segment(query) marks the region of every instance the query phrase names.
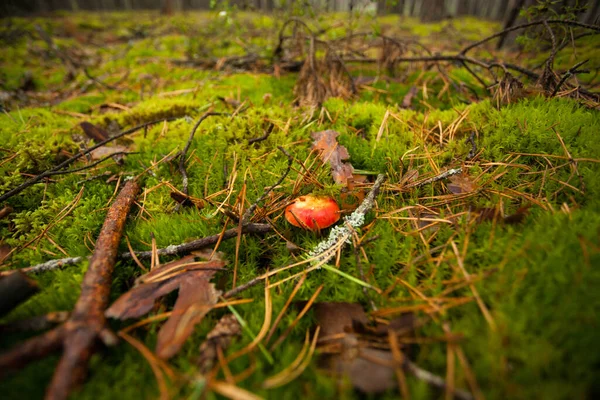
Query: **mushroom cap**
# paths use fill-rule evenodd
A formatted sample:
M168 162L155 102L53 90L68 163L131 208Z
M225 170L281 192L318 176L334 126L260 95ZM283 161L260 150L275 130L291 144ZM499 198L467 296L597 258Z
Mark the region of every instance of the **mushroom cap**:
M340 208L334 199L324 196L305 195L297 198L293 203L286 207L285 213L285 217L288 222L294 226L313 231L326 228L337 222L340 218Z

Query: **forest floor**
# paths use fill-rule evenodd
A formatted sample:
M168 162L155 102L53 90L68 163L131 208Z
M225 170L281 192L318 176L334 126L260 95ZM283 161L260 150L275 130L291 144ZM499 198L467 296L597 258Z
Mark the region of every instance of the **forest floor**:
M0 202L0 274L25 268L41 290L0 319L0 392L5 399L42 398L59 359L59 351L10 373L1 355L37 334L32 318L43 321L43 330L65 321L80 296L82 281L107 211L125 184L133 179L142 186L127 219L110 288L109 328L121 339L110 347L99 346L90 361L87 377L72 398L360 398L360 392L383 398L418 398L560 399L591 398L600 392L600 268L600 120L598 92L600 62L598 30L552 23L534 32L522 51L495 51L495 39L461 54L460 50L502 29L499 24L467 18L426 25L410 19L339 14L290 19L286 15L266 16L229 10L162 17L154 13L57 14L50 17L0 20L0 97L0 196L79 154L78 159ZM285 221L284 209L294 198L311 193L330 196L343 206L338 227L307 232ZM207 237L209 245L171 255L159 255L161 249ZM49 260L76 258L71 264L37 273L26 269ZM460 55L450 59L418 60L441 55ZM132 132L114 141L110 138L133 127ZM132 260L131 252L148 251Z

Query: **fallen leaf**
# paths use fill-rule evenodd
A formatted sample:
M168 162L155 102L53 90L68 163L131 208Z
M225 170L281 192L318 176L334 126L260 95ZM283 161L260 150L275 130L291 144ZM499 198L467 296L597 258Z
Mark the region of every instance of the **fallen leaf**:
M5 206L1 209L0 210L0 220L5 218L9 216L13 211L13 208L10 206Z
M12 249L10 245L0 242L0 265L8 258L11 253Z
M109 138L108 132L102 128L96 125L92 124L88 122L81 122L80 126L86 135L88 137L97 143L101 142Z
M353 168L351 164L343 161L350 159L350 156L346 148L338 143L337 140L339 133L333 130L326 130L324 131L314 132L311 135L314 140L312 149L320 151L320 157L323 162L327 162L331 167L333 179L336 183L346 185L349 179L353 178Z
M214 271L207 273L207 271L196 271L186 274L185 279L181 280L177 300L170 316L166 322L161 328L158 333L156 348L156 352L157 356L163 359L168 359L177 353L181 348L186 339L191 335L196 324L198 324L217 302L220 295L221 291L216 290L214 284L210 283L210 280L214 274Z
M527 204L525 205L520 207L516 210L514 214L508 215L503 218L504 223L509 224L518 224L522 222L523 222L524 218L528 215L530 207L533 205L531 204Z
M321 302L313 305L313 309L320 328L320 337L322 338L339 334L351 329L353 325L353 321L357 321L365 324L369 322L361 305L357 303L335 302Z
M359 187L359 184L366 183L368 179L366 175L353 174L352 177L347 180L347 187L343 189L340 195L340 204L342 209L346 211L353 211L361 204L364 199L366 195L366 191L364 187Z
M369 342L365 340L366 333L377 331L377 328L367 328L368 319L361 305L356 303L316 303L314 307L317 324L321 327L322 337L321 342L325 344L322 348L324 355L324 363L335 375L348 378L353 387L365 393L382 393L397 386L397 382L394 369L394 358L389 350L369 347ZM403 321L399 326L406 327L409 322ZM354 331L358 328L361 332L359 344L359 335ZM387 329L392 329L389 325L385 331L387 335Z
M98 160L107 157L116 153L123 153L129 150L127 147L120 145L116 145L111 147L103 146L98 148L94 150L90 153L92 160ZM119 157L121 160L123 156L122 154L114 157Z
M451 183L450 182L447 186L450 192L454 194L461 194L473 192L477 189L477 186L470 176L464 173L459 174L451 176L449 179Z
M199 349L200 356L198 363L201 372L206 373L211 370L218 358L218 349L225 350L229 345L233 339L241 334L241 327L236 317L232 314L224 315L215 326L208 334L205 341L201 345Z
M156 352L159 357L166 359L177 353L187 338L192 332L195 325L199 323L217 301L220 294L210 282L216 271L224 267L226 262L217 257L207 261L194 261L198 257L206 259L205 254L196 253L173 262L162 265L137 279L137 285L119 298L106 310L105 315L111 318L120 319L137 318L147 313L153 309L155 301L177 289L179 290L177 301L169 318L159 331Z

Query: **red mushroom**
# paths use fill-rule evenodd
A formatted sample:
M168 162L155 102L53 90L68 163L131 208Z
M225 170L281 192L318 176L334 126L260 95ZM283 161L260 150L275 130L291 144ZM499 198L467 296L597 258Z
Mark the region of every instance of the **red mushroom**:
M329 197L308 195L297 198L293 203L286 207L285 214L286 220L291 224L308 230L315 231L326 228L337 222L340 218L340 209L336 201Z

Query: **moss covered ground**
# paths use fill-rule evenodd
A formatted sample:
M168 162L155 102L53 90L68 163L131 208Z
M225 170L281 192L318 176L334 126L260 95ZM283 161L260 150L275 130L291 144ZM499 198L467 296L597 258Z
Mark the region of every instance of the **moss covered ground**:
M283 200L313 191L339 197L342 188L334 182L326 166L314 165L310 173L319 183L306 179L300 163L311 158L311 132L336 129L354 168L388 175L382 191L359 236L376 239L365 245L361 257L367 281L384 292L371 295L381 319L388 320L409 309L425 322L416 329L409 353L415 364L472 391L474 383L488 399L585 399L600 393L600 294L600 115L595 108L569 97L549 97L534 93L499 107L463 68L448 68L448 78L418 64L401 68L400 79L369 82L351 99L329 98L316 110L293 106L296 73L204 69L176 62L188 56L218 59L252 50L269 57L276 43L279 19L229 11L225 17L213 12L165 18L151 13L55 15L47 18L2 20L0 79L6 97L0 122L0 194L89 145L78 124L86 121L109 129L116 124L122 129L164 117L183 117L149 127L118 143L131 149L121 166L112 159L90 170L54 177L5 201L15 210L0 222L0 241L14 251L2 264L4 270L21 268L57 258L89 255L116 190L126 178L143 173L144 191L127 222L125 234L135 250L150 250L152 234L159 248L218 233L238 225L219 212L221 202L233 207L245 187L245 208L283 173L288 161L276 147L283 146L296 160L289 177L275 191ZM264 390L262 381L289 366L300 352L306 331L315 325L311 311L301 319L284 342L272 351L273 365L258 351L229 363L233 376L253 367L253 371L235 385L266 398L360 398L358 394L319 369L316 357L298 378L279 388ZM88 381L71 397L79 399L156 398L160 392L150 365L136 349L124 341L93 356ZM296 262L285 240L307 250L327 235L299 231L283 221L282 210L268 214L278 233L242 236L237 262L237 283L244 283L267 271ZM353 27L420 39L425 44L459 48L500 28L491 22L468 19L429 25L387 17L358 19ZM43 290L2 319L4 323L73 307L88 263L83 263L35 275ZM168 387L172 398L195 398L200 393L196 362L199 345L227 308L212 310L169 364L175 374ZM220 97L243 102L250 107L233 117L212 117L203 122L188 153L189 194L212 200L203 208L177 208L167 183L181 189L182 179L172 155L183 148L196 118L209 109L232 112ZM326 270L312 271L294 299L307 301L322 284L318 301L358 302L369 309L369 300L360 286ZM0 392L5 399L42 397L58 357L52 355L0 380ZM407 170L417 170L422 179L462 165L475 189L452 194L447 179L410 189L402 182ZM253 302L235 306L253 333L260 332L264 319L264 289L260 284L238 296ZM143 271L133 262L117 263L111 294L113 300L129 289ZM69 80L67 63L37 34L36 25L51 34L54 45L87 64L88 75L80 72ZM411 398L438 398L444 395L410 374L406 376ZM295 286L293 279L271 290L274 316L281 310ZM161 321L134 330L132 334L152 350ZM351 245L347 247L337 262L340 269L358 278L357 261ZM593 35L577 51L577 57L591 59L589 67L599 68ZM520 224L503 223L501 218L481 218L484 209L493 209L500 217L519 213L529 206ZM232 270L236 259L236 240L219 245ZM274 334L280 337L299 313L290 307ZM31 334L2 334L0 347L3 351ZM565 47L557 58L558 69L572 66L572 47ZM350 72L356 77L376 76L377 69L354 64ZM220 289L231 289L233 275L221 271L214 280ZM412 87L418 88L411 110L397 107ZM253 338L245 334L227 350L228 355L247 346ZM248 140L262 135L269 122L275 126L267 140L248 145ZM331 40L344 36L348 25L340 24L325 35ZM466 161L472 131L478 156ZM271 277L272 284L298 272L293 269ZM165 312L175 300L170 296L153 313ZM115 331L133 323L110 321ZM394 399L399 393L392 388L381 397ZM423 228L423 216L439 221ZM449 361L458 348L465 359ZM460 91L446 80L473 88ZM580 79L594 83L592 72ZM534 65L539 55L525 57ZM459 264L471 275L467 281ZM446 326L456 339L449 341ZM208 390L206 398L220 397Z

